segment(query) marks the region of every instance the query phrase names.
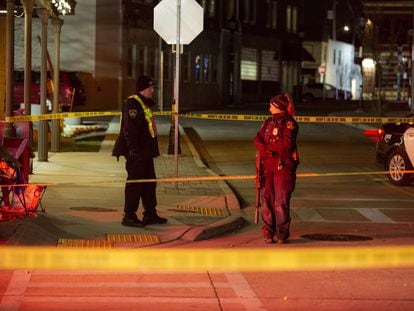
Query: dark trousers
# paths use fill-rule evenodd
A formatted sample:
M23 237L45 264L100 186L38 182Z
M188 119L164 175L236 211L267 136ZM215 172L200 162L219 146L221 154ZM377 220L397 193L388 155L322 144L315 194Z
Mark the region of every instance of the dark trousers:
M144 211L143 215L151 216L157 213L155 208L157 204L156 193L156 182L149 182L147 183L126 183L125 190L125 201L124 210L125 216L131 218L135 217L141 198ZM150 179L154 179L156 178L153 159L141 160L137 160L133 158L127 157L126 160L127 180Z
M265 183L263 191L263 199L262 216L263 224L262 228L265 238L270 238L276 236L277 239L287 240L290 235L290 224L291 220L290 213L290 198L295 186L295 173L285 167L280 170L271 170L266 172L265 177Z

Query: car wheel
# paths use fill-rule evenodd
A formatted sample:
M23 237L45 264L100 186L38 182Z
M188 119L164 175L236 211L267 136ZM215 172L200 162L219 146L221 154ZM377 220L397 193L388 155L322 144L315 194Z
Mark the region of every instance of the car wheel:
M402 150L396 149L390 154L387 160L386 165L386 169L388 172L388 178L391 183L398 186L406 186L411 184L412 178L411 174L405 173L404 170L412 170L411 165L406 155Z

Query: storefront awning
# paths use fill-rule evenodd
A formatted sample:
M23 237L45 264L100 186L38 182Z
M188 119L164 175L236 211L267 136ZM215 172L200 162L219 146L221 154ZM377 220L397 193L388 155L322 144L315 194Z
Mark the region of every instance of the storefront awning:
M314 62L315 60L311 54L304 48L303 48L301 44L287 43L282 43L282 47L281 60L286 61L305 61Z

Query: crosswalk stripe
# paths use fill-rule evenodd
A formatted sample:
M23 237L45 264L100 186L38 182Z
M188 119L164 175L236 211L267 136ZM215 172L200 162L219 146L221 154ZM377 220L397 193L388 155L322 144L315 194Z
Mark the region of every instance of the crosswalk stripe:
M225 273L226 277L232 286L232 287L238 299L244 299L238 302L243 304L246 310L265 310L262 301L258 298L256 294L248 282L245 278L242 273L238 272L232 273Z
M326 222L326 220L320 215L316 209L312 208L301 208L297 209L294 209L295 212L299 217L302 221L307 221L322 222Z
M377 223L394 223L396 222L377 209L371 208L354 208L361 214L372 222Z
M20 310L21 302L25 294L26 288L30 281L31 275L30 273L24 270L14 270L13 274L6 290L0 302L0 310L16 311Z
M299 221L308 222L340 223L366 223L368 222L380 224L409 224L414 223L411 218L406 221L398 221L393 219L385 214L379 209L375 208L359 207L354 208L342 207L322 207L320 208L292 208L292 212L299 217ZM329 209L333 214L337 210L345 210L354 211L366 219L357 219L356 215L350 219L327 219L322 216L317 210L322 208L326 210ZM394 209L387 209L392 211Z

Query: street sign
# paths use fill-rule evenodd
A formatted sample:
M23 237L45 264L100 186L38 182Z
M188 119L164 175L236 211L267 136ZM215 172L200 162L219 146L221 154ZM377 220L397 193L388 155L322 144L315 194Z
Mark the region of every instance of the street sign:
M154 29L161 37L165 41L169 44L177 44L177 2L181 1L180 18L180 33L179 44L189 44L200 34L203 29L203 24L204 10L195 0L162 0L154 9Z
M319 75L320 74L322 75L326 73L326 66L324 65L320 65L318 68Z

